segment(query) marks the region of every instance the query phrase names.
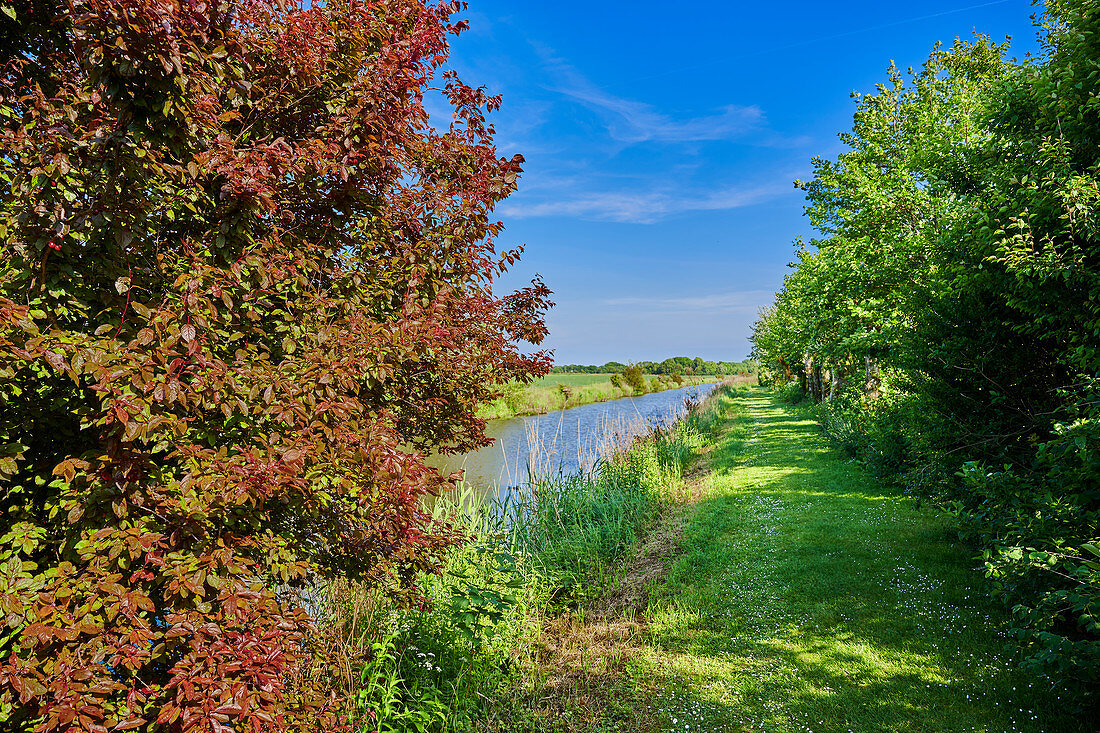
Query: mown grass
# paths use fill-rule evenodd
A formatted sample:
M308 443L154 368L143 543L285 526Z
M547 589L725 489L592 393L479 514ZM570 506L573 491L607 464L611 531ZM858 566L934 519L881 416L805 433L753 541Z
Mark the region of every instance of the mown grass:
M601 374L580 373L574 374L554 373L556 374L548 374L534 382L532 386L539 387L556 387L561 384L572 386L585 386L599 384L610 384L610 374L605 373ZM646 375L648 379L654 375Z
M650 606L649 642L635 663L640 672L661 680L650 710L660 729L682 731L813 731L818 733L862 731L1084 731L1094 729L1064 713L1058 693L1016 671L1005 650L1007 621L983 594L972 550L959 544L949 519L874 481L862 468L828 451L813 422L784 409L761 390L727 408L732 425L713 454L706 494L684 536L682 554Z

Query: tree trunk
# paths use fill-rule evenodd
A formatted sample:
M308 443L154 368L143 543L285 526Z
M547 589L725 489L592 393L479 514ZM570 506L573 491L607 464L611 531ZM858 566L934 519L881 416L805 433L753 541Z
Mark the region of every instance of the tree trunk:
M813 364L812 380L813 400L820 403L824 397L824 378L822 365L815 360Z
M881 385L880 368L878 362L869 356L865 356L865 379L864 390L866 398L871 401L879 399Z
M783 382L789 382L793 376L791 368L783 358L779 358L778 363L782 370L783 374Z

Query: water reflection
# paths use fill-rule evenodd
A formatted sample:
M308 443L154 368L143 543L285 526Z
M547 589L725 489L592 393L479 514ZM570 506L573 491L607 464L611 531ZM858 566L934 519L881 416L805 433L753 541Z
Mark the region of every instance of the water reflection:
M609 449L609 442L629 440L654 423L669 424L683 412L685 397L702 398L715 388L716 384L704 384L606 402L587 405L538 416L490 421L486 433L495 440L492 446L459 456L433 456L427 462L447 472L464 470L467 485L485 499L526 483L529 466L541 473L571 472L588 468Z

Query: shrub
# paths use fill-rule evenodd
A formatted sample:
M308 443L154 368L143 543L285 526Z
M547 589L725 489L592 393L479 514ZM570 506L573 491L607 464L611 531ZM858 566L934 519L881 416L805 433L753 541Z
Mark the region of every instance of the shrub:
M797 382L791 382L776 388L776 393L779 399L786 404L793 405L802 404L808 397Z
M636 394L644 394L646 390L646 381L644 373L641 367L635 364L632 364L624 369L622 373L622 378L629 387L633 389Z
M863 453L867 443L865 416L858 406L846 400L838 400L822 403L818 409L818 420L823 432L834 446L847 458L857 458Z
M515 414L522 410L528 386L521 382L512 381L502 386L503 393L502 398L510 413Z
M322 579L345 577L391 592L395 602L417 599L416 577L436 569L457 534L425 517L418 500L446 482L419 457L434 445L466 450L487 443L474 407L498 394L495 385L545 370L546 355L521 356L512 343L541 340L547 291L540 283L504 298L491 295L492 278L516 253L494 253L492 206L514 189L522 158L498 159L483 114L499 103L448 74L442 82L456 122L442 133L429 126L421 97L446 55L459 2L337 0L326 3L81 0L22 17L0 81L0 173L7 184L0 196L0 432L1 589L7 623L0 637L0 728L7 730L321 730L346 706L304 596Z
M574 397L574 388L571 386L563 383L558 385L558 388L563 401L563 405L568 405L568 402Z
M963 464L947 503L972 541L982 546L987 573L993 582L994 593L1011 610L1018 623L1017 634L1023 644L1027 665L1082 693L1081 700L1100 683L1100 538L1095 530L1100 524L1100 501L1087 482L1094 473L1100 456L1100 429L1092 421L1082 420L1058 426L1056 438L1039 446L1037 462L1031 467L991 466L974 461Z

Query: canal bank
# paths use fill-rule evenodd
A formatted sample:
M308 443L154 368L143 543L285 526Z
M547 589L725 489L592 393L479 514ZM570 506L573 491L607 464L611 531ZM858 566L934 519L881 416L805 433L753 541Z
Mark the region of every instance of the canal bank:
M541 415L488 421L486 435L495 441L491 446L474 452L451 456L431 456L429 464L447 473L463 471L466 487L485 500L495 499L503 492L525 485L529 475L564 475L590 470L597 461L657 426L667 427L683 416L689 403L705 399L718 385L713 382L584 405Z
M898 488L881 484L860 466L832 452L810 413L791 408L763 389L715 395L713 429L684 478L692 489L685 499L691 506L666 510L633 547L609 591L592 602L546 617L534 644L517 652L520 682L490 706L489 718L507 721L492 731L653 733L756 732L783 733L877 731L900 733L1091 733L1097 729L1086 716L1075 715L1062 690L1018 667L1005 643L1011 619L982 590L982 579L948 515L917 503ZM611 603L627 596L623 588L641 587L634 603Z
M484 404L478 409L478 417L488 420L540 415L591 404L704 384L733 380L746 383L757 381L754 375L741 375L725 378L713 375L678 377L666 375L643 375L632 382L619 373L598 374L580 373L548 374L529 384L512 383L502 386L503 394L493 402Z

